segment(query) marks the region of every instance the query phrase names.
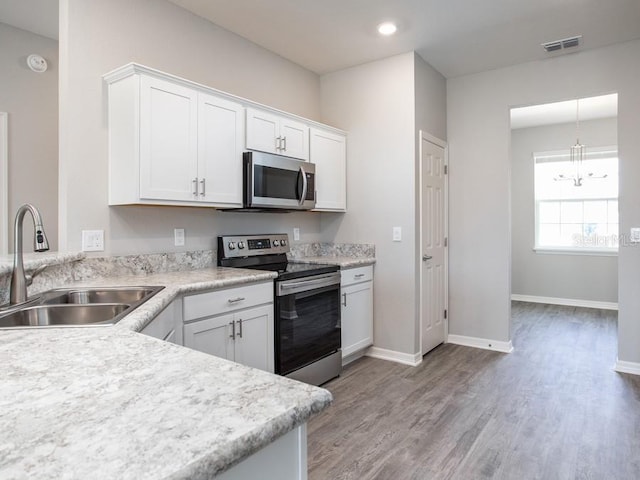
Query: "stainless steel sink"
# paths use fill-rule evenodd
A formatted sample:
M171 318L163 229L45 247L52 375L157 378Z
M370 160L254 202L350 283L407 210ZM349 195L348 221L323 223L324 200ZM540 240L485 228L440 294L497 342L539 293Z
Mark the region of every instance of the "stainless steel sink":
M44 292L23 305L13 307L9 306L4 311L0 310L0 329L34 327L88 326L113 325L164 288L152 286L137 286L133 287L112 287L90 288L56 289Z
M155 293L154 288L148 287L128 287L126 288L76 289L70 290L55 290L47 292L42 295L41 303L45 305L74 304L92 304L115 303L124 303L131 304L139 302Z
M64 325L71 326L107 325L116 323L118 316L129 309L131 305L123 304L112 304L74 305L53 305L28 307L0 317L0 328L60 326Z

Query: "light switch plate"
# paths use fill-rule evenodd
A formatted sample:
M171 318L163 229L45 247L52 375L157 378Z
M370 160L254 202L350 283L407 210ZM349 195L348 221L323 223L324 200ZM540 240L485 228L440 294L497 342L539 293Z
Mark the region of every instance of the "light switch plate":
M82 230L82 251L104 251L104 230Z
M174 231L174 245L177 246L184 246L185 244L185 229L183 228L175 228Z
M636 227L632 227L634 228L630 228L630 238L629 238L631 243L640 243L640 228Z
M401 227L393 227L393 241L396 242L400 242L402 239L402 231Z
M300 229L298 228L293 228L293 233L294 241L299 241L300 239Z

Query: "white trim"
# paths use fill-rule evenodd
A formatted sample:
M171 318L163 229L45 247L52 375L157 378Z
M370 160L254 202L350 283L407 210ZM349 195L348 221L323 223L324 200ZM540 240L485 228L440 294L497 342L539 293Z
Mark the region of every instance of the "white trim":
M573 255L596 256L618 256L618 249L584 249L579 247L573 248L549 247L535 247L531 250L538 254L565 255Z
M365 355L369 357L390 361L411 366L418 366L422 361L422 355L419 353L411 354L390 350L372 346L367 350Z
M423 139L440 147L444 149L448 148L447 142L426 132L420 129L419 133L420 135L420 139Z
M511 300L516 301L556 305L570 306L611 310L618 310L618 303L614 302L595 301L579 299L571 299L551 297L534 296L517 294L511 294Z
M501 341L458 335L449 334L447 338L447 343L483 349L505 353L511 353L513 350L513 346L511 341Z
M617 372L636 375L640 375L640 363L623 361L617 359L613 369Z
M9 215L8 206L8 113L4 112L0 112L0 255L4 255L8 254Z

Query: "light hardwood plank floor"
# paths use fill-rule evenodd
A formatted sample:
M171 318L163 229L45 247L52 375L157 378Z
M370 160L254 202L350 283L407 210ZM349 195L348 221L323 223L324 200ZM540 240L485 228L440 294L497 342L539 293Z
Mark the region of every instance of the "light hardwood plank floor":
M426 355L420 367L410 367L371 358L360 359L346 368L342 376L324 385L334 394L334 405L310 421L308 447L309 480L532 479L597 479L640 480L640 377L616 373L613 369L617 353L616 312L601 310L514 302L512 310L514 353L506 354L448 344L442 345Z

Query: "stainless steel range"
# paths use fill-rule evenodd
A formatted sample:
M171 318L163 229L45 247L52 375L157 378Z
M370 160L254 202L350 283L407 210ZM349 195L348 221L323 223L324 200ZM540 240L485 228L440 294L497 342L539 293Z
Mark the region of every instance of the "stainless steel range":
M275 373L312 384L319 385L341 374L341 338L340 273L337 265L288 263L289 242L287 234L218 236L218 266L277 271L278 275L274 283Z

